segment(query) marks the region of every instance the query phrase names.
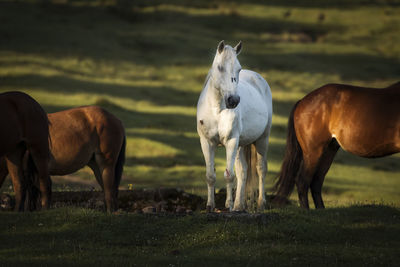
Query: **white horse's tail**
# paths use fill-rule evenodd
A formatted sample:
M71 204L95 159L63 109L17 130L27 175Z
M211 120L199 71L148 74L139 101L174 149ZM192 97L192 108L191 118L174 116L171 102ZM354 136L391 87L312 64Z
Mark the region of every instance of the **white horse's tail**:
M254 209L256 207L255 204L258 185L259 181L258 182L257 165L257 153L256 148L254 144L251 144L244 147L245 150L244 150L246 158L247 165L248 167L247 171L246 188L246 195L247 209L250 210Z

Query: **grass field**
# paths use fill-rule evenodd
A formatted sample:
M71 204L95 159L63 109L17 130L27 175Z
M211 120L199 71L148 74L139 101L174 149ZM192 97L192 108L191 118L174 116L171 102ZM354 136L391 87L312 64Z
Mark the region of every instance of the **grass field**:
M74 208L62 208L44 212L21 214L6 212L0 213L1 240L0 251L1 266L231 266L397 266L400 259L399 249L400 243L400 214L397 208L385 206L354 206L346 208L336 208L306 212L297 208L271 211L259 220L216 219L208 217L204 214L182 217L161 217L130 214L110 215L90 210Z
M211 64L218 42L222 39L233 45L242 40L245 48L239 58L243 67L259 71L272 86L274 111L267 183L268 190L280 167L285 143L287 117L294 102L312 90L326 83L336 82L375 87L384 87L398 80L400 71L400 22L398 1L326 1L322 4L306 1L300 5L293 1L273 1L267 5L252 1L134 1L69 0L33 1L0 1L0 91L21 90L33 95L49 113L77 106L95 104L102 105L122 119L127 130L127 158L122 186L146 187L167 186L178 187L204 196L206 191L204 162L197 135L195 117L197 99L207 72ZM400 162L398 156L374 160L361 159L340 151L326 180L324 192L328 207L362 201L400 204L399 183ZM97 186L89 169L84 169L68 184L66 179L55 179L55 189L78 188L90 183ZM217 156L217 188L224 187L225 152L221 148ZM1 190L10 190L6 184Z
M150 0L0 0L0 91L21 90L31 95L41 103L47 112L54 112L82 105L101 105L119 117L125 125L127 138L127 158L121 187L145 188L164 186L179 187L189 192L205 196L206 190L204 162L197 134L195 117L197 100L219 41L234 45L242 39L243 49L239 57L242 67L260 72L271 86L274 106L273 125L268 156L269 170L266 187L268 193L281 164L285 144L287 117L294 103L313 89L332 82L382 88L400 79L400 0L280 1L260 1L172 0L168 1ZM340 150L325 180L323 194L328 210L306 213L295 209L267 211L267 215L278 219L265 225L252 227L244 223L232 221L209 222L204 215L177 219L156 219L137 215L111 216L81 209L65 209L29 214L0 213L0 219L0 249L0 265L27 264L72 265L76 260L82 264L115 265L127 264L150 265L165 263L176 265L201 264L203 258L220 265L302 264L321 265L397 265L399 258L400 155L377 159L361 159ZM91 171L86 168L71 176L54 178L54 190L75 190L97 185ZM224 187L225 151L220 149L217 155L217 188ZM0 192L12 192L8 180ZM153 236L159 236L161 240L151 241ZM117 255L117 261L111 261L111 255Z

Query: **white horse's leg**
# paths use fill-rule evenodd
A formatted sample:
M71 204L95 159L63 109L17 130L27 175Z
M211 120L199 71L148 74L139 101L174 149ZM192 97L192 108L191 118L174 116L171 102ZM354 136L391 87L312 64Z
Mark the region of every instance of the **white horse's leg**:
M244 149L243 147L239 147L238 152L236 159L235 165L235 169L237 180L237 184L235 201L233 209L235 211L240 211L245 209L245 190L247 175L248 163L247 165L246 158L244 153Z
M233 187L233 183L235 179L235 174L233 169L237 152L238 148L238 138L232 138L227 141L225 145L226 151L227 167L224 173L224 176L226 181L227 187L227 191L225 207L230 209L228 210L232 210L233 206L233 197L232 193Z
M266 131L266 135L264 135L255 142L256 149L257 153L257 172L259 179L259 186L258 207L259 211L260 211L264 210L266 201L265 198L265 189L264 187L266 174L268 169L267 159L267 155L269 140L269 129Z
M206 138L202 137L200 137L201 146L203 154L205 159L206 167L206 180L208 188L208 190L207 211L213 211L215 207L214 192L215 194L215 185L216 177L214 163L215 152L216 146L212 144L210 144Z

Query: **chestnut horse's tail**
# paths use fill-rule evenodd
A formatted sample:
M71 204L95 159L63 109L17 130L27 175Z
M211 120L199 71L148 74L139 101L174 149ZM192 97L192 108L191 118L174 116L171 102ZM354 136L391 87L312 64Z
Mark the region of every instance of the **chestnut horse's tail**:
M287 198L292 192L294 188L296 179L302 164L303 157L302 150L298 141L297 138L294 126L294 113L296 108L300 101L298 101L294 106L290 114L288 124L287 144L286 145L285 154L283 162L275 184L273 189L276 193L276 202L280 203L285 202Z
M126 142L126 136L124 135L122 146L119 153L115 168L115 176L116 196L118 196L118 189L122 176L124 163L125 161Z

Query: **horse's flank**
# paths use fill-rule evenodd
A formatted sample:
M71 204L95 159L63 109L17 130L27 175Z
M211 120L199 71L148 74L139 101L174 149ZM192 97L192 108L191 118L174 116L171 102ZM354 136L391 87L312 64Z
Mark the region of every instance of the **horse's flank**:
M104 191L108 211L113 211L117 209L117 202L118 188L122 174L123 166L125 158L125 147L126 143L125 139L124 128L121 121L113 115L100 107L94 106L85 106L48 114L50 125L50 134L51 138L49 171L50 175L64 175L72 173L87 165L92 169L98 182ZM0 170L0 187L7 172ZM35 193L33 191L31 200L34 201Z
M400 148L395 144L400 144L400 129L398 128L400 123L400 85L398 83L383 89L367 88L337 84L329 84L316 90L302 99L296 109L294 116L294 121L307 121L310 127L314 126L321 128L313 135L325 135L325 138L335 138L342 148L351 153L363 157L380 157L396 153ZM300 145L303 147L307 145L303 138L306 134L307 128L297 127L296 132L298 133Z
M296 183L301 207L309 208L307 193L310 188L316 208L324 208L321 193L324 178L330 167L337 151L341 147L345 150L358 156L371 158L385 156L400 152L400 82L385 88L379 89L337 84L329 84L315 90L307 95L294 106L289 119L288 128L288 135L285 156L275 187L279 200L287 198Z
M56 140L51 146L51 150L50 171L52 175L65 175L77 171L83 167L97 154L107 154L112 158L117 157L122 146L124 129L121 121L113 115L102 108L95 106L86 106L48 114L49 119L51 123L50 130L50 136Z

